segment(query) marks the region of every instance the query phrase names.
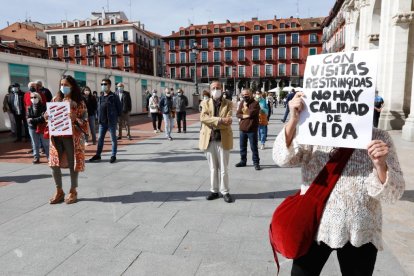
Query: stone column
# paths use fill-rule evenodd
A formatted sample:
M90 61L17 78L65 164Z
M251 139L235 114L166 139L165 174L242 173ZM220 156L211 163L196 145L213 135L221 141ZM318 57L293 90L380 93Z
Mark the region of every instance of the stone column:
M393 12L393 8L399 9L409 0L403 0L399 1L397 6L393 1L388 0L384 0L382 8L387 10L386 14L395 14L390 18L385 18L385 20L390 19L385 30L381 29L381 33L385 32L388 38L380 40L381 56L384 59L381 65L379 79L381 89L380 93L383 97L385 102L384 109L380 116L379 127L384 130L401 129L404 123L405 115L403 112L403 103L406 80L406 74L409 40L409 25L413 17L413 12ZM384 18L382 13L382 19Z
M402 137L405 141L406 140L414 142L414 64L413 66L413 74L412 79L413 79L412 83L411 92L410 113L407 119L406 120L404 125L402 129Z
M359 21L360 19L359 32L359 50L368 50L369 48L369 36L371 28L372 20L370 5L369 1L365 0L364 0L360 2Z

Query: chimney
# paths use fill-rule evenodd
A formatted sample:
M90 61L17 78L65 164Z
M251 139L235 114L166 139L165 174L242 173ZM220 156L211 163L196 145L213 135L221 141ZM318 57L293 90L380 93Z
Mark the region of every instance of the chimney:
M102 14L101 15L104 20L105 18L105 10L103 6L102 9Z
M172 36L174 33L174 31L172 31Z
M251 21L252 20L253 21L257 21L258 19L258 17L252 17Z
M142 29L145 30L145 24L142 24Z
M208 23L209 25L214 24L214 21L209 21Z
M226 23L230 23L230 19L229 21L227 18Z
M137 21L138 28L140 29L141 27L141 25L140 21Z
M277 20L277 15L274 15L274 19Z

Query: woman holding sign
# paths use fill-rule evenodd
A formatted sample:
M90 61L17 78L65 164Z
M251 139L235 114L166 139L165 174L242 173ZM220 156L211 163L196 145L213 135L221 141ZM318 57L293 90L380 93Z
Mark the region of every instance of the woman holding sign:
M372 140L366 149L356 149L352 152L339 177L328 197L320 219L319 226L310 249L302 256L293 260L292 275L319 275L331 252L336 249L342 275L372 275L376 261L377 251L382 249L382 220L381 201L394 202L402 196L405 184L393 143L387 132L373 128ZM299 121L299 116L304 107L303 93L296 93L289 105L291 115L290 119L276 139L273 150L273 159L279 166L302 166L302 180L305 185L312 183L317 176L334 153L342 150L326 146L299 145L296 138L296 127ZM311 191L302 185L301 195ZM332 180L326 180L328 184Z
M52 204L62 203L64 201L68 204L76 203L77 199L78 173L85 170L84 146L83 135L88 131L87 110L86 106L82 98L80 89L73 76L67 75L62 77L60 84L60 89L51 102L65 102L69 103L70 109L69 113L64 115L70 117L72 128L72 135L54 136L52 135L50 139L50 150L49 165L52 169L52 172L56 187L56 192L49 202ZM71 186L70 192L66 198L62 188L62 177L61 168L69 168L70 172Z

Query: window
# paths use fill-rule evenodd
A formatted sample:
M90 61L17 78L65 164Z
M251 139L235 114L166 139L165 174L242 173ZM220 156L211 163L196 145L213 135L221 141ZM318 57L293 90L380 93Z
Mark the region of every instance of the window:
M182 79L186 78L186 67L181 67L180 70L180 78Z
M180 36L184 36L185 34L185 30L181 30L180 32Z
M240 31L243 32L245 31L245 26L240 26Z
M123 47L123 52L125 53L129 53L129 44L124 44Z
M179 40L179 46L181 50L185 49L186 45L185 46L186 43L185 42L187 41L183 40Z
M260 66L258 65L253 65L252 69L252 73L253 77L259 77L260 70Z
M214 48L219 48L221 43L221 39L219 38L214 38L213 42L214 46Z
M117 57L111 57L111 66L113 67L117 67Z
M299 76L299 64L291 64L291 75L294 76Z
M231 32L231 27L226 27L226 32L229 32L227 33Z
M91 26L91 21L89 20L86 21L86 26Z
M318 43L318 38L316 33L313 33L309 35L309 43Z
M254 30L256 31L260 30L260 25L254 25Z
M252 54L252 60L254 61L258 61L260 58L260 49L253 49Z
M194 77L194 67L190 67L190 78L193 79Z
M87 44L91 44L91 34L86 34L86 40Z
M227 77L231 77L232 73L232 67L230 66L226 66L225 69L225 76Z
M317 48L309 48L309 55L316 55L317 53Z
M79 35L74 35L75 44L80 44L79 37Z
M99 67L104 68L105 66L105 58L104 57L100 57L99 60Z
M219 33L219 28L214 28L214 33Z
M114 25L115 25L115 19L111 19L111 24Z
M170 53L170 62L171 64L175 64L176 62L176 57L175 53Z
M170 50L175 50L175 40L170 40L169 42L169 46Z
M259 46L260 44L260 35L254 35L253 37L252 35L253 45L254 46Z
M238 69L238 76L241 77L245 77L245 66L239 66Z
M265 59L268 60L272 60L273 58L273 49L271 48L266 48L265 53Z
M299 47L292 47L291 52L291 58L294 59L299 59Z
M195 40L196 39L190 39L189 42L189 48L192 48L194 46Z
M238 49L238 60L240 61L244 61L245 59L245 51L244 49L240 49L239 51Z
M278 64L278 75L281 76L285 76L286 74L286 64Z
M98 33L98 42L103 42L103 33Z
M228 50L226 50L225 53L225 61L232 61L232 51Z
M190 35L195 35L195 30L190 30Z
M51 36L51 43L52 45L56 45L56 36Z
M267 24L267 30L272 30L273 29L273 25L271 24Z
M202 29L202 32L200 32L204 35L207 34L207 29Z
M280 23L280 28L283 28L281 29L285 28L285 23Z
M57 48L52 48L52 57L57 57L58 56L57 53Z
M201 62L208 62L208 53L207 51L203 51L202 53L201 51Z
M298 25L294 22L291 23L291 28L296 28L297 26Z
M80 57L81 55L80 47L75 47L75 55L76 57Z
M282 47L278 49L278 58L281 59L286 59L286 48L284 47Z
M286 44L286 34L279 34L278 37L278 43L279 45L283 45Z
M201 40L201 48L205 48L204 49L208 48L208 39L206 38L202 39Z
M128 31L123 31L123 39L124 41L128 41L129 39L128 35Z
M265 67L265 73L266 77L270 77L273 76L273 65L269 64L266 64Z
M110 38L111 42L115 42L115 32L111 32L110 34Z
M265 37L265 45L273 45L273 35L271 34L267 34Z
M175 80L176 76L176 68L170 68L170 78L174 78Z
M69 49L68 48L64 48L64 57L69 57Z
M232 38L230 37L225 37L224 40L224 47L231 47L232 45Z
M116 54L117 50L116 52L116 45L111 45L111 54Z
M189 54L190 62L193 63L195 62L195 54L191 52Z
M76 58L76 64L81 65L81 59L80 58Z
M202 77L207 77L208 75L208 67L206 66L202 66L201 71Z
M63 38L63 43L64 45L68 45L67 35L64 35Z
M180 52L180 63L185 63L186 61L186 53L184 52Z
M219 62L221 61L220 56L220 52L218 51L214 51L213 56L214 63L215 62Z
M93 58L88 58L88 66L93 66L94 64Z
M299 42L299 33L292 33L291 38L292 45L293 44L298 44Z
M214 65L213 70L213 76L216 78L220 77L221 69L220 65Z
M245 37L243 36L239 36L238 39L238 46L241 47L245 47Z
M104 49L103 45L98 45L98 50L99 54L104 54Z
M130 67L130 57L129 56L125 56L124 59L124 67Z

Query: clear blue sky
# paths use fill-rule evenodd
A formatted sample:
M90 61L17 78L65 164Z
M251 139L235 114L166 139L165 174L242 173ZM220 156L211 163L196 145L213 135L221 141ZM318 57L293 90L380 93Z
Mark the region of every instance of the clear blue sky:
M164 35L170 35L172 30L177 30L182 26L188 26L190 22L196 24L202 24L212 21L221 23L228 19L232 21L246 21L256 16L260 19L271 19L276 15L280 17L296 16L299 9L299 17L326 17L336 0L324 0L320 1L310 0L258 0L254 1L238 0L163 0L142 1L134 0L71 0L67 1L47 0L13 0L2 4L0 11L0 28L6 27L8 22L23 21L27 18L44 23L55 23L67 18L68 20L88 18L91 11L101 11L104 6L106 10L109 2L109 11L124 11L126 15L135 21L140 20L148 30Z

